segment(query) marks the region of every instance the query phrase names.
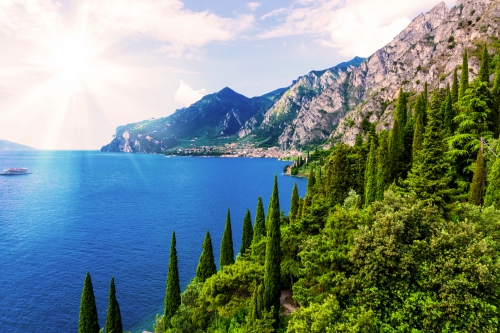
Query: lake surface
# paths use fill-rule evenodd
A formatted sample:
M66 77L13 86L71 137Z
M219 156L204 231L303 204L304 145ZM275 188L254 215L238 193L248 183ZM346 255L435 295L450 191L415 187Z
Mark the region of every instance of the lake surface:
M271 195L274 173L278 175L281 209L288 213L293 182L297 182L301 197L305 193L307 180L282 175L286 163L271 159L238 159L174 157L168 158L162 155L122 154L102 153L90 151L42 151L38 152L0 152L0 169L11 167L27 167L33 174L21 176L0 177L0 331L5 332L65 332L77 332L80 297L86 272L91 273L101 327L105 322L109 281L114 276L125 330L134 333L151 330L155 314L162 313L172 230L176 231L180 279L182 289L194 276L206 229L210 230L217 264L219 259L219 247L224 227L227 208L231 209L235 253L239 252L243 219L246 209L250 208L253 220L258 196L262 196L266 210Z

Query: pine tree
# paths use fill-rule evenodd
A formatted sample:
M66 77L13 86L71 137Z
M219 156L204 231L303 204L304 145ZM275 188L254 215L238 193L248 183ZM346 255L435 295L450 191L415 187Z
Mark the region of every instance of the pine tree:
M421 115L419 114L418 114L416 119L412 147L412 163L415 163L418 155L422 149L423 141L424 128Z
M310 166L310 170L308 178L307 194L312 195L314 192L314 188L316 180L315 177L313 166Z
M450 146L450 150L449 155L451 159L452 173L456 184L463 197L457 197L457 199L467 199L473 174L473 165L476 159L480 143L479 138L487 136L492 134L488 130L489 124L491 97L487 84L476 79L470 85L465 94L456 105L459 111L460 111L453 121L457 126L453 135L448 139Z
M462 99L464 96L469 84L469 76L468 63L468 59L467 50L465 50L463 54L463 62L462 66L460 82L459 91L459 99Z
M389 183L390 179L390 171L389 150L388 141L389 135L388 131L384 131L379 134L380 138L380 144L377 151L377 200L383 200L386 187Z
M290 214L289 212L290 219L291 221L295 221L296 219L299 207L299 197L297 185L295 182L294 185L292 192L291 203Z
M455 68L454 72L452 88L452 103L454 104L458 101L459 95L459 89L458 76L457 72L458 70L459 69Z
M246 215L245 215L243 223L242 242L242 244L240 250L240 254L243 256L251 246L253 238L253 229L251 219L250 211L247 209Z
M87 273L84 281L84 285L81 297L80 309L78 329L78 333L99 333L100 328L99 328L97 311L91 278L90 274Z
M273 312L275 320L275 328L279 327L280 293L280 242L281 238L280 229L280 212L277 177L275 176L274 181L273 194L272 194L268 211L268 222L267 239L265 257L264 291L264 303L265 309L270 310L273 308Z
M483 152L482 141L481 143L481 147L478 152L472 181L469 194L469 203L479 206L483 205L482 204L484 188L485 174L485 165Z
M479 71L478 76L481 81L486 83L489 84L489 78L490 74L489 69L489 58L487 46L485 43L483 54L482 57L481 66Z
M393 128L391 134L389 149L389 154L391 165L391 181L398 179L402 175L403 169L404 141L404 128L406 124L407 103L406 95L401 88L399 95L396 110Z
M488 175L488 183L484 200L484 205L487 207L493 205L495 208L500 210L500 144L497 147L497 156L494 162Z
M256 216L254 224L254 228L253 243L257 243L261 238L266 236L265 216L263 204L262 199L261 197L258 197L258 202L256 210Z
M448 176L449 166L446 156L446 146L443 140L443 131L441 118L439 114L440 102L437 94L434 94L428 113L428 125L426 126L422 148L409 174L405 184L410 191L414 191L419 199L433 203L443 210L449 191L448 185L450 181Z
M115 289L114 276L111 280L110 285L108 301L108 307L106 321L106 333L123 333L123 330L120 310L118 302L116 298L116 291Z
M223 266L234 264L234 252L232 235L232 231L230 217L230 211L229 208L227 214L225 227L221 243L220 252L220 262L219 266L221 270Z
M176 241L175 232L173 232L172 236L170 252L170 259L168 269L167 284L165 302L165 307L163 321L164 319L165 330L171 326L170 321L178 309L181 304L181 293L179 279L178 266L178 262L176 248Z
M366 169L365 178L365 207L369 206L373 202L376 200L377 192L376 166L376 152L377 150L374 138L371 142Z
M444 126L445 136L448 136L452 134L454 130L453 124L453 120L455 116L453 108L453 104L451 92L448 91L447 97L445 102L444 121Z
M210 234L208 230L207 230L205 238L202 247L202 251L196 271L196 277L199 282L204 282L213 275L217 273L217 269L216 266L213 252L213 248Z

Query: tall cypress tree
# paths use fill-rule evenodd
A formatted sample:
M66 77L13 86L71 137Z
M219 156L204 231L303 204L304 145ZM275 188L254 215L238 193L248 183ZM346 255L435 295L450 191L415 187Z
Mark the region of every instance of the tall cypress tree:
M445 136L448 136L452 134L454 130L453 124L453 120L455 116L453 108L452 94L448 91L447 97L445 103L444 122L444 126Z
M469 76L468 63L468 59L467 50L465 50L463 54L463 62L462 66L460 82L459 91L459 99L462 99L464 96L469 84Z
M118 302L116 298L116 291L115 289L114 276L111 280L110 285L108 301L108 307L106 321L106 333L123 333L123 330L120 310Z
M483 82L485 82L489 84L489 78L490 74L489 67L489 58L487 46L485 43L480 69L478 75L479 79Z
M308 179L307 193L311 196L314 192L315 180L315 176L313 167L311 164Z
M213 252L213 248L210 234L208 230L207 230L205 238L202 247L202 251L196 271L196 277L199 282L204 282L213 275L217 273L217 269L216 266Z
M459 89L458 76L457 72L458 70L459 69L455 68L454 72L452 88L452 101L454 105L458 100L459 96Z
M428 125L426 126L422 148L415 161L405 183L408 188L416 193L419 199L435 204L442 210L450 191L448 187L450 180L448 176L449 170L449 166L446 156L446 145L443 140L443 129L440 114L440 102L437 94L434 94L428 113Z
M470 189L469 196L469 203L479 206L483 205L482 204L484 188L485 174L485 165L483 151L481 142L481 148L478 152L474 170L473 178Z
M294 185L292 192L291 203L290 214L289 212L290 219L291 221L295 221L296 219L299 207L299 197L297 185L295 182Z
M379 133L379 141L380 143L377 152L377 200L382 201L384 196L384 192L389 182L390 176L390 169L389 150L388 141L389 135L389 131L384 131Z
M330 197L329 199L332 205L343 204L344 200L347 198L349 189L355 187L352 185L356 185L356 180L352 178L353 171L346 161L350 160L349 159L350 147L344 144L339 144L336 148L332 155L330 163L331 173L331 178L329 182L329 189ZM302 213L304 213L307 204L308 196L305 196Z
M253 243L257 243L261 238L266 236L265 216L263 204L262 199L261 197L258 197L258 202L256 210L256 216L254 224L254 228Z
M271 197L268 213L268 222L267 239L265 257L264 292L264 303L265 309L270 310L273 306L273 312L275 320L275 328L279 327L280 293L280 254L281 256L280 241L281 237L280 230L280 212L277 177L275 174L274 181L273 193Z
M230 217L230 210L228 209L225 227L221 243L220 252L220 270L224 266L234 264L234 252L232 235L232 231Z
M412 163L415 163L418 155L422 149L423 141L424 128L421 115L419 114L418 114L416 119L414 133L412 148Z
M406 124L407 110L407 101L406 96L401 87L398 99L393 127L391 134L389 149L391 166L391 181L398 179L402 174L403 170L404 140L404 129Z
M175 232L173 232L172 236L170 252L170 257L168 269L167 284L165 300L164 321L165 329L170 327L171 325L170 321L181 304L181 293L179 279L178 266L178 262L176 248L176 241Z
M376 166L376 152L377 150L374 138L371 142L366 169L365 178L365 207L367 207L376 200L377 192Z
M243 224L242 240L242 244L240 250L240 254L243 256L251 246L253 238L253 229L251 219L250 211L247 209L244 219Z
M428 87L428 83L426 82L424 87L424 91L422 95L424 104L423 105L423 109L424 111L422 119L425 127L427 124L427 109L429 108L429 104Z
M500 144L497 147L497 156L490 171L488 175L488 183L484 200L484 205L487 207L493 205L496 209L500 209Z
M497 58L497 62L494 79L493 86L491 93L492 97L491 120L491 129L495 138L500 134L500 54Z
M81 297L80 310L79 318L78 333L99 333L100 328L99 328L97 311L91 278L90 274L87 272L84 282L84 285Z

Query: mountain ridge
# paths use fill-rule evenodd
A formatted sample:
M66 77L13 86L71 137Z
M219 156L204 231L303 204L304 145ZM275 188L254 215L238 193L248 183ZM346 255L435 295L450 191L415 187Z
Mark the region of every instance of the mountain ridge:
M6 140L1 140L0 138L0 151L20 151L37 150L37 149L32 147L20 144Z

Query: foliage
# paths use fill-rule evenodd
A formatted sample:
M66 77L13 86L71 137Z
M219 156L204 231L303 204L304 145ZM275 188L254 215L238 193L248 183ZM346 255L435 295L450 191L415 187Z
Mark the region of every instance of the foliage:
M463 54L463 62L461 70L460 84L459 89L459 100L463 98L464 98L466 91L468 87L469 81L468 59L468 57L467 50L465 50Z
M484 204L485 206L489 206L493 205L495 208L500 210L500 157L497 157L494 163L488 176L488 184L485 197ZM497 149L497 156L500 151L500 149Z
M95 298L90 274L87 272L84 282L84 285L81 297L80 310L78 326L78 333L98 333L99 331L98 317L97 310L95 302Z
M213 248L210 234L208 230L207 230L205 238L202 247L202 251L196 271L196 277L199 282L203 282L209 278L217 272L213 251Z
M256 211L256 216L254 224L254 230L253 243L257 243L261 238L266 236L265 216L263 204L262 199L261 197L258 197L258 201Z
M232 232L230 216L230 211L228 208L225 227L221 243L220 252L220 263L219 265L221 269L224 266L234 264L234 249L233 245Z
M242 240L242 244L240 249L240 253L242 256L246 254L246 252L250 247L252 243L253 235L253 229L251 219L250 210L249 212L248 208L244 218L243 225Z
M108 301L108 306L105 330L106 328L106 333L122 333L123 331L121 316L120 310L118 302L116 298L116 291L115 289L114 276L111 280Z
M483 201L483 197L485 177L485 163L482 149L479 149L477 157L471 187L470 186L469 201L470 203L476 205L481 206Z
M173 232L172 236L170 252L170 259L168 269L167 284L165 300L165 306L163 318L165 329L169 328L171 325L170 320L174 315L179 307L181 303L181 293L179 279L178 266L178 262L176 248L176 241L175 232Z

